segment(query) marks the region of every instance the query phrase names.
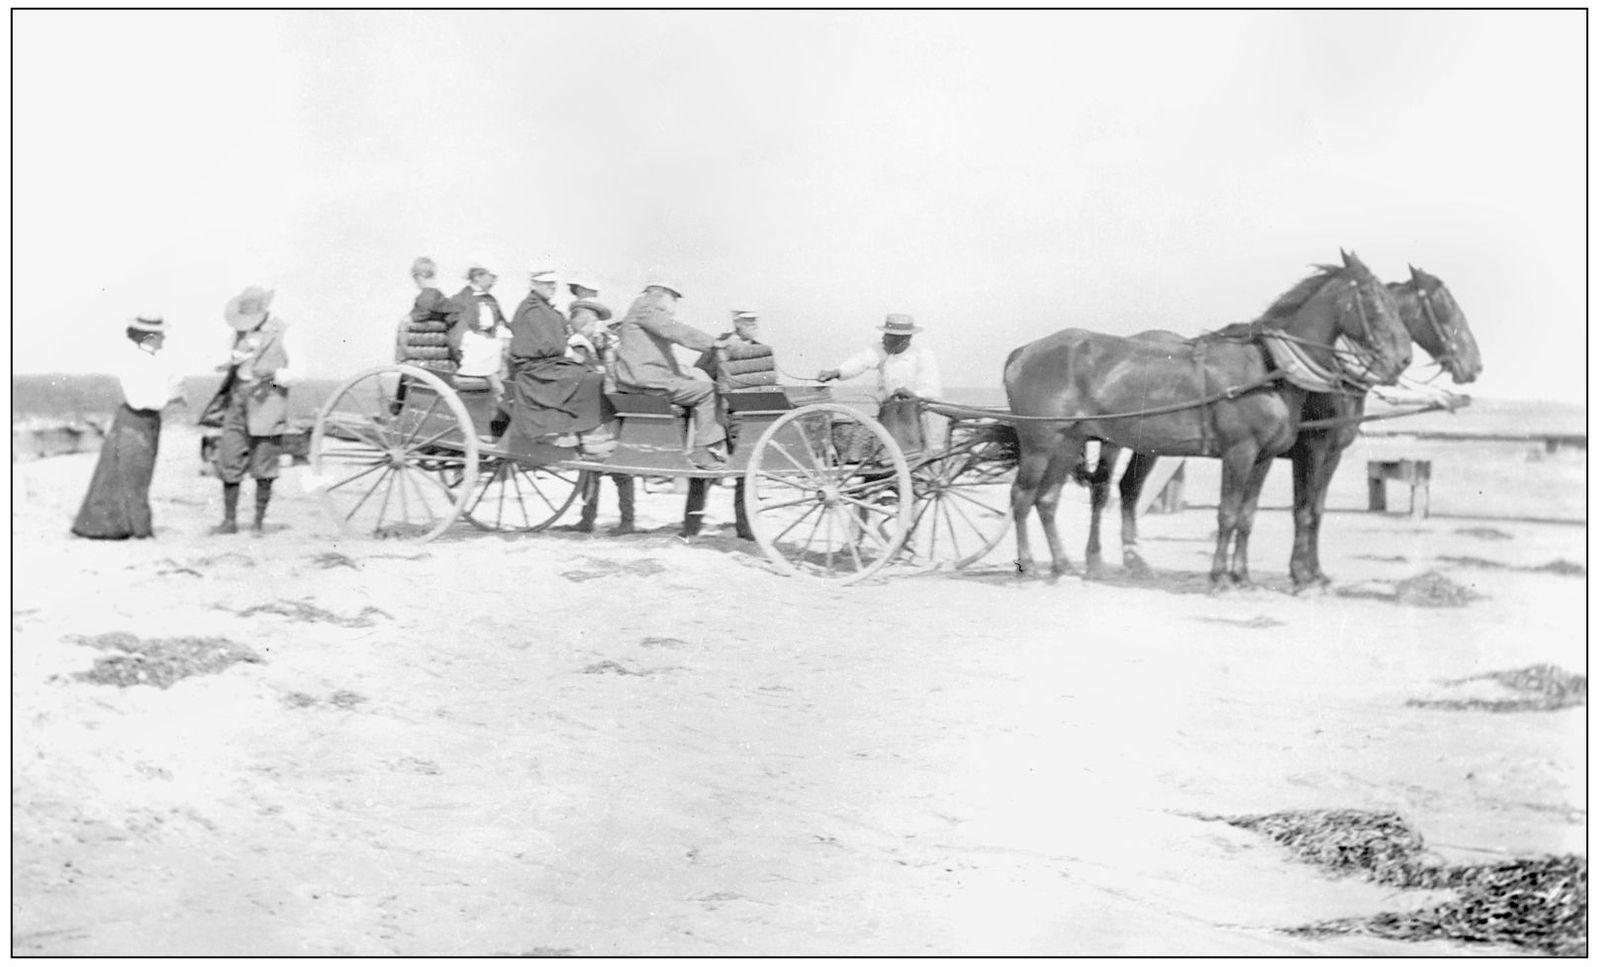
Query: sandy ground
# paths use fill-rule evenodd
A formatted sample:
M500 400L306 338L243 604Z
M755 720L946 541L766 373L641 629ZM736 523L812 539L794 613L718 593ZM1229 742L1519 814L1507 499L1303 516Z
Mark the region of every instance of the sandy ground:
M217 483L196 474L193 438L170 427L155 489L158 539L131 543L81 542L66 532L96 458L83 454L14 467L12 951L22 954L1457 954L1502 950L1352 937L1303 940L1278 928L1429 903L1441 898L1325 877L1259 835L1190 816L1322 807L1399 810L1448 861L1586 851L1585 709L1506 715L1409 707L1406 700L1460 693L1446 681L1543 662L1585 674L1585 578L1529 570L1557 559L1585 565L1584 526L1335 513L1328 523L1323 562L1350 596L1285 594L1289 517L1263 512L1251 555L1261 587L1214 597L1204 591L1212 511L1145 518L1143 550L1158 570L1153 580L1014 580L1010 542L972 574L895 569L883 580L836 590L782 578L721 527L688 546L672 538L679 497L643 497L644 534L621 538L552 534L507 539L457 530L426 547L339 540L290 469L263 540L203 536L217 516ZM76 682L101 652L64 639L118 630L145 636L219 635L252 647L265 659L162 689ZM1483 595L1465 608L1402 607L1378 594L1434 566ZM1072 552L1083 547L1082 499L1072 489L1063 509ZM302 602L312 620L251 608ZM1107 560L1119 561L1111 519Z

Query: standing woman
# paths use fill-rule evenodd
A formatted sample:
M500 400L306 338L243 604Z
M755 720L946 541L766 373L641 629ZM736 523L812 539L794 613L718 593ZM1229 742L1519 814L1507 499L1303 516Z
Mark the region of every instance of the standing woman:
M149 492L158 451L162 409L173 400L185 400L180 381L158 356L165 338L162 315L150 313L139 315L126 326L126 336L131 343L119 365L118 374L124 399L105 441L87 494L72 527L72 533L85 538L116 540L153 537Z

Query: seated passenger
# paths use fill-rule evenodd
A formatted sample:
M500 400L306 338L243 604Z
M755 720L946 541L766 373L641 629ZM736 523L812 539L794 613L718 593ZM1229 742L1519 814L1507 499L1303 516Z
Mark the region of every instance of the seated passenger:
M470 330L484 332L497 330L506 325L507 321L497 301L489 292L498 277L489 267L491 260L481 257L474 257L467 273L468 285L448 300L445 308L451 358L459 367L461 346L464 335Z
M448 330L453 320L454 310L450 300L437 288L436 265L431 258L419 257L411 264L411 279L419 290L411 309L400 321L396 341L396 362L408 363L431 370L449 371L454 369L454 363L450 361Z
M777 377L772 349L758 340L759 332L758 312L753 309L734 309L732 331L720 336L724 345L706 352L696 365L711 376L723 394L777 385ZM688 540L700 533L706 508L707 494L711 481L694 477L689 483L682 537ZM751 541L754 537L747 523L743 482L740 477L735 481L734 502L735 531L738 538ZM735 442L736 424L727 416L728 443Z
M718 340L674 318L675 302L681 298L681 283L663 275L654 275L641 295L632 304L620 326L618 359L614 370L620 392L652 391L667 393L673 403L688 408L692 423L694 449L689 458L700 469L715 470L726 466L725 433L720 424L714 383L708 378L689 372L675 357L676 346L702 352L719 344Z
M554 439L594 429L602 423L601 397L602 377L570 354L569 338L574 334L561 312L551 304L557 288L557 272L546 263L537 263L529 272L530 292L516 310L511 326L513 334L510 346L513 423L519 433L536 442L551 440L559 445L574 445Z
M594 281L577 277L568 286L575 300L569 304L569 324L574 334L569 339L571 354L577 352L581 361L610 380L618 334L609 324L613 313L598 299L599 288ZM566 529L589 534L594 531L601 491L601 472L585 471L579 521ZM626 474L610 474L617 490L620 520L611 532L615 536L635 533L635 498L633 478ZM593 434L586 434L582 441L588 458L592 458ZM612 433L610 428L602 427L604 439L611 445Z

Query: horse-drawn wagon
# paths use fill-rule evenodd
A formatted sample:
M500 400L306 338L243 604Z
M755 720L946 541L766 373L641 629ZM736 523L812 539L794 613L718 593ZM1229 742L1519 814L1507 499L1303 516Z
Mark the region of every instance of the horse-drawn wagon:
M721 394L733 432L730 460L720 470L700 470L689 461L685 415L663 395L609 392L614 441L607 453L592 453L573 439L536 441L514 431L483 380L465 380L412 365L398 364L367 370L346 380L319 409L310 460L328 513L349 533L428 542L462 521L488 531L542 531L558 521L582 491L589 473L728 481L744 488L746 521L763 555L782 572L847 584L872 575L897 558L914 565L969 565L990 550L1009 529L1006 481L1014 460L1005 425L987 417L952 419L945 447L931 450L922 445L917 402L889 406L879 419L826 397L825 389L757 388Z

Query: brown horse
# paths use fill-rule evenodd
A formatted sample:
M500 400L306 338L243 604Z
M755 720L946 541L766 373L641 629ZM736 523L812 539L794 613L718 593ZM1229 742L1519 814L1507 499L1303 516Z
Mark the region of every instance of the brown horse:
M1331 425L1302 428L1293 448L1285 455L1293 464L1295 537L1289 572L1300 589L1330 583L1319 563L1318 542L1328 487L1345 450L1355 441L1365 409L1366 391L1347 388L1340 392L1308 394L1302 414L1305 421ZM1409 265L1410 281L1386 284L1397 301L1402 323L1411 337L1457 385L1471 383L1483 371L1480 352L1463 311L1440 278ZM1137 550L1137 509L1143 485L1157 459L1152 453L1134 453L1119 481L1123 559L1129 570L1145 570L1147 565ZM1100 518L1108 498L1108 485L1120 447L1103 442L1095 469L1075 468L1075 478L1092 489L1092 516L1087 548L1088 570L1101 563ZM1155 332L1132 337L1151 339L1175 335Z
M1272 460L1294 446L1307 391L1281 379L1276 358L1290 354L1295 364L1324 375L1339 372L1337 345L1346 339L1371 379L1391 385L1410 361L1411 347L1393 296L1355 255L1341 252L1342 267L1321 267L1278 299L1257 321L1190 340L1141 340L1069 328L1014 350L1004 367L1004 384L1020 447L1019 469L1012 490L1012 511L1017 531L1019 573L1034 572L1026 522L1031 505L1036 506L1052 553L1054 575L1072 570L1055 525L1055 511L1064 481L1083 455L1086 440L1093 438L1156 454L1220 457L1223 462L1222 491L1211 580L1217 586L1248 583L1247 544L1259 493Z

